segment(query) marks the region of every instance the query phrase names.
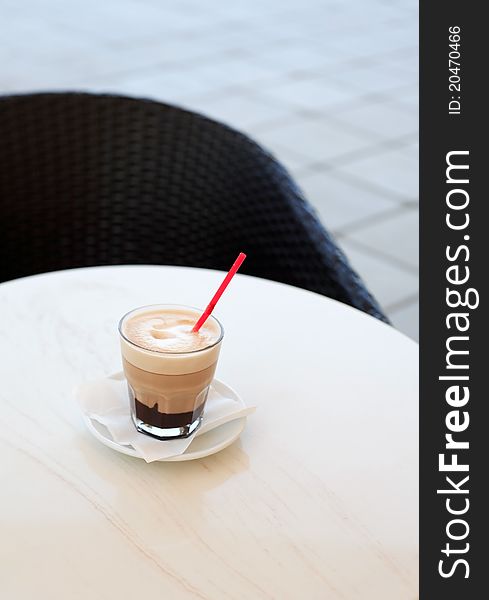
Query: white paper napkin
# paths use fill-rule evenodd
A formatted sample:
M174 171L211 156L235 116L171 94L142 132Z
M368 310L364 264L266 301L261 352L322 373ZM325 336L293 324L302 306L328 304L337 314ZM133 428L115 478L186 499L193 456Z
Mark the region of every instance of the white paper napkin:
M107 427L114 441L120 444L132 446L147 463L183 454L191 444L194 438L229 421L251 414L257 408L253 406L248 407L234 398L225 396L220 393L211 385L201 425L196 432L187 438L182 439L161 441L141 433L137 431L131 419L126 380L121 372L111 376L95 381L81 385L75 390L75 396L84 414Z

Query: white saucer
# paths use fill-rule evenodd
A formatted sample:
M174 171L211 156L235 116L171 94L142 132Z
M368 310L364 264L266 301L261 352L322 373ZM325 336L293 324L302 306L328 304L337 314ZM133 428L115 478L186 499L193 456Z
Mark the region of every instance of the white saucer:
M160 462L172 462L193 460L205 457L218 452L230 445L239 437L246 425L246 415L225 423L201 434L197 432L189 447L183 454L167 458L159 459ZM97 421L85 415L84 419L88 429L96 439L106 446L123 454L138 458L143 459L137 450L130 445L124 445L115 441L106 427ZM221 394L234 399L240 406L245 407L244 403L240 397L234 390L218 379L213 379L212 386Z

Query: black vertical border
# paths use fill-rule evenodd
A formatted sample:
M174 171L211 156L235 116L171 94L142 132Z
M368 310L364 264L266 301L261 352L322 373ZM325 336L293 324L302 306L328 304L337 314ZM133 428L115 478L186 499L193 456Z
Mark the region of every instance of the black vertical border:
M489 171L487 141L489 130L485 96L488 88L486 60L489 55L487 44L489 26L483 17L484 3L445 0L441 2L420 2L420 318L420 599L425 600L468 600L489 597L484 579L489 572L489 553L487 548L489 502L485 491L489 486L489 421L488 412L489 398L484 375L489 369L487 301L489 270L489 194L486 188ZM481 296L478 309L470 310L469 375L470 399L466 409L470 414L470 428L459 437L469 439L470 449L459 452L459 461L468 460L470 467L469 491L470 509L465 516L471 530L466 540L471 545L468 553L459 557L467 559L470 566L469 579L464 579L465 569L458 567L452 577L442 578L438 573L439 560L447 557L440 552L448 541L445 527L451 518L445 507L445 498L437 494L435 490L444 488L445 475L438 472L438 454L445 451L445 415L450 409L444 400L447 383L437 380L445 372L446 340L450 334L446 326L446 269L449 264L445 255L447 245L457 246L464 234L449 231L446 225L446 153L452 150L469 150L469 161L470 225L466 233L470 235L469 248L470 287L476 288ZM449 27L459 26L461 30L460 52L461 71L461 115L448 115L449 97L460 95L449 91ZM452 564L458 556L452 555Z

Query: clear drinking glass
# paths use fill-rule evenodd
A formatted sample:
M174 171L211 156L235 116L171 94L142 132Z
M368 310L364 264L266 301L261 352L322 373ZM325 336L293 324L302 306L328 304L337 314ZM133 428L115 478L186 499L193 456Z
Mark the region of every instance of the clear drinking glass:
M149 350L137 344L126 336L126 325L131 318L146 313L178 314L180 310L186 317L190 313L196 322L204 311L183 305L153 305L134 309L122 317L119 327L123 367L127 382L133 422L139 431L162 440L187 437L197 429L201 422L210 385L214 376L224 333L222 326L216 318L211 315L208 319L210 326L216 330L215 340L207 346L190 352L173 352Z

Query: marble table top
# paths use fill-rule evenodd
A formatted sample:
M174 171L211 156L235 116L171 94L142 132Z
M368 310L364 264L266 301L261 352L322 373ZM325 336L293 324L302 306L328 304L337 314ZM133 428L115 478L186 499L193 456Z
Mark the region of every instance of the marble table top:
M120 370L117 322L132 307L155 303L178 303L204 307L224 275L214 271L172 267L129 266L80 269L30 277L0 285L0 479L0 576L2 597L15 599L84 600L182 599L231 600L292 599L404 600L417 598L418 530L418 346L396 330L352 308L307 291L243 275L237 276L214 311L226 330L217 376L258 407L238 441L218 454L188 463L146 463L103 446L88 433L71 391L77 384Z

